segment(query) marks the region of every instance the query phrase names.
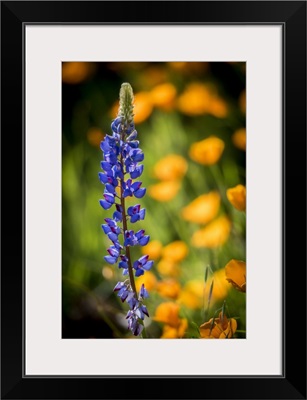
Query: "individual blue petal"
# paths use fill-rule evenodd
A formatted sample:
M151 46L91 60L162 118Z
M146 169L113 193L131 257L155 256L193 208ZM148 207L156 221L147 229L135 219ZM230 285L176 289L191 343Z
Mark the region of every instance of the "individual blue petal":
M126 141L128 142L134 140L137 136L137 131L135 130L134 129L128 137L127 137Z
M153 261L149 261L143 265L142 268L147 271L151 269L153 265Z
M125 286L125 283L123 282L118 282L115 286L113 290L114 291L118 291L123 287Z
M104 256L105 261L109 263L110 264L115 264L117 260L117 259L116 257L108 256Z
M108 192L114 195L116 194L114 186L109 183L106 183L105 187Z
M108 177L107 175L100 172L99 171L98 175L101 182L101 183L106 184L108 181Z
M142 304L140 307L140 308L142 312L143 313L149 317L149 314L146 306Z
M109 152L111 149L111 148L107 140L106 139L104 140L100 143L100 148L105 154L105 152Z
M145 216L146 209L144 208L140 210L139 215L141 220L144 220Z
M124 261L120 261L118 265L119 269L120 268L128 269L128 263Z
M111 233L111 231L110 227L106 224L102 224L101 226L105 234L108 234L110 231Z
M136 270L135 275L137 277L144 275L144 270L140 268Z
M135 191L139 190L140 186L141 186L142 182L138 181L136 182L135 182L132 184L131 185L132 190ZM129 179L127 182L128 184Z
M142 238L143 237L144 237L145 230L143 229L141 230L138 231L138 233L137 231L135 235L138 240ZM147 258L149 257L145 255L140 258L140 262L142 262L142 261L146 256Z
M107 249L108 253L113 257L114 257L118 258L119 254L118 250L113 246L111 246L111 247Z
M134 167L134 168L132 171L130 168L130 177L133 179L135 179L141 176L142 173L144 168L144 165L141 164L141 165Z
M115 201L114 196L114 195L108 193L104 193L104 195L103 195L105 199L108 203L111 203L111 205L114 204Z
M105 218L105 222L109 225L108 226L112 227L116 227L117 225L115 221L110 218Z
M134 155L130 158L132 158L134 162L140 162L144 160L144 152L143 154L140 150L136 151L138 150L135 150L135 154L132 154Z
M119 117L117 117L111 124L111 128L113 132L117 132L117 129L121 122L121 118Z
M117 162L117 157L116 153L112 152L108 153L105 153L104 156L104 160L109 163L113 165Z
M112 166L111 164L105 161L102 161L101 164L102 170L103 168L106 172L107 171L111 170Z
M114 242L118 241L118 237L115 233L111 232L107 234L108 238L113 242Z
M138 301L137 301L133 292L132 292L128 295L127 300L126 300L132 310L138 303Z
M117 211L116 210L113 214L113 219L118 222L122 222L122 213L121 213Z
M139 336L141 333L144 327L143 326L143 325L137 323L133 330L134 337L135 336Z
M112 204L104 200L99 200L101 206L106 210L112 207Z
M137 222L140 218L139 214L136 214L132 216L131 215L130 222L133 223Z
M125 198L129 196L131 197L132 195L132 191L129 189L125 189L123 195L124 199Z
M147 235L145 236L138 241L138 243L142 246L144 246L148 244L150 238L151 237Z
M138 148L139 144L139 141L138 140L134 140L129 142L130 147L134 149ZM139 161L143 161L142 160L138 160L134 158L135 163L136 162Z
M142 265L146 263L148 261L149 257L149 255L143 255L143 256L139 258L136 262L138 262ZM141 232L140 230L138 233ZM141 231L144 232L144 230Z
M128 275L129 273L128 269L123 269L123 273L121 274L125 275Z
M148 298L149 296L148 292L145 287L144 283L143 283L140 290L139 295L142 299Z
M141 198L145 195L146 191L146 188L142 188L134 192L134 196L137 198Z

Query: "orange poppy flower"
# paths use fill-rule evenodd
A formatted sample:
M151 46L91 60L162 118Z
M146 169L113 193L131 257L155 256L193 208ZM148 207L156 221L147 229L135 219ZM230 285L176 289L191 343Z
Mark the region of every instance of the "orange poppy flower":
M245 211L246 209L246 187L240 184L232 188L229 188L226 192L227 197L229 201L237 210L241 211Z
M173 108L176 95L177 91L174 85L170 83L164 83L159 85L158 85L152 89L150 93L152 104L157 107L166 110L170 110Z
M157 285L157 292L163 297L167 297L172 299L176 299L178 296L180 292L180 285L177 280L173 279L166 279L166 280L158 282Z
M146 246L142 246L141 249L142 254L147 255L149 255L149 258L153 260L157 260L161 256L162 248L163 247L161 242L157 240L151 240Z
M146 274L143 275L139 277L137 277L135 282L137 291L140 291L142 284L144 284L146 289L149 291L151 291L155 289L157 282L157 280L154 274L150 271L146 271Z
M180 309L179 305L173 302L164 302L166 303L161 303L157 308L155 314L155 315L152 319L158 322L161 322L169 325L172 327L176 328L180 325L179 310Z
M246 292L246 262L233 259L225 266L225 268L226 280L233 285L234 288L242 292Z
M169 325L164 325L162 334L160 338L168 339L177 338L182 338L184 335L186 331L188 326L188 322L187 319L184 318L179 320L179 324L177 327L173 327Z
M194 233L191 240L191 244L195 247L215 248L223 245L227 240L229 236L231 228L231 224L229 220L226 216L223 215L218 218L208 224L208 225Z
M198 142L192 144L189 151L189 155L192 160L197 162L203 165L212 165L218 162L223 152L225 146L223 140L213 136Z
M181 185L180 182L176 181L166 181L164 182L160 182L156 184L152 185L148 187L148 195L154 199L161 202L166 202L172 200L177 194L179 190Z
M212 318L207 322L201 325L199 329L200 330L200 334L202 338L223 339L227 339L232 338L237 328L237 324L236 320L232 318L228 319L226 315L222 315L222 312L220 312L219 317L214 319Z
M206 224L210 221L215 218L219 210L220 204L220 196L217 192L213 191L206 194L204 194L198 197L185 207L183 209L181 213L182 217L184 220L200 224Z
M232 140L235 146L241 150L245 151L246 149L246 130L245 128L241 128L237 130L233 133Z
M163 248L162 251L162 255L163 259L166 259L171 261L175 263L177 263L185 259L188 253L188 248L184 241L175 241L171 243L170 243Z
M155 178L165 181L171 181L175 180L180 179L184 176L187 170L188 166L187 162L182 156L174 154L169 154L163 158L158 161L155 165L153 170Z

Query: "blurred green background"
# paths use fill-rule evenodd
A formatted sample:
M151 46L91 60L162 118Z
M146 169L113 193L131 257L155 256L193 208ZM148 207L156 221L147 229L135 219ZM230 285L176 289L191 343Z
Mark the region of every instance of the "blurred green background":
M245 106L246 64L239 62L169 62L103 63L67 62L62 64L62 338L131 338L125 319L127 308L112 291L115 285L122 277L121 272L114 266L107 265L103 258L110 244L100 228L105 218L111 216L113 212L104 210L98 205L104 189L98 178L102 156L99 146L105 134L111 134L110 123L117 113L119 89L123 82L130 82L135 94L135 123L141 148L145 155L142 181L148 192L139 202L146 210L146 219L137 223L140 229L144 228L151 239L146 251L155 261L153 269L137 282L139 288L143 278L150 293L146 303L150 316L146 321L147 335L152 338L167 337L199 338L199 326L218 314L221 307L228 318L235 318L238 324L234 337L245 338L245 293L233 287L225 277L225 266L232 259L245 261L245 213L232 204L226 190L245 183L246 148L245 119ZM132 255L137 258L144 249L133 249ZM214 136L212 143L202 141Z

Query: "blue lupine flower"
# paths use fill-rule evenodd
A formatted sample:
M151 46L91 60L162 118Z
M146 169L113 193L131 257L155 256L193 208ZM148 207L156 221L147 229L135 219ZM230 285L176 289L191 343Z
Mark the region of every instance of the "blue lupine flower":
M107 250L108 254L103 258L110 264L118 264L118 266L128 278L125 282L118 282L114 289L122 302L126 302L130 309L127 314L128 327L134 335L139 336L144 328L143 323L145 316L149 316L147 308L143 303L144 299L148 297L148 293L143 283L138 296L134 279L153 267L153 261L148 260L150 256L143 256L132 264L128 247L137 245L144 246L150 241L144 230L134 231L128 229L127 222L133 223L145 219L145 208L141 208L140 203L125 209L125 197L131 197L142 198L146 192L146 188L141 187L142 181L133 181L141 176L145 167L141 163L144 159L144 154L140 148L133 120L133 93L130 84L123 84L120 91L120 103L118 116L111 122L112 135L106 135L100 146L103 153L103 159L100 165L103 172L99 172L99 180L104 186L103 198L99 201L102 208L107 210L115 206L112 218L105 218L105 224L100 225L112 244ZM120 186L120 195L115 189ZM124 244L120 243L122 235ZM131 176L125 180L126 175ZM122 227L117 225L122 222Z
M144 220L145 215L145 211L144 207L143 209L139 208L141 207L140 204L137 204L137 205L129 207L127 210L127 213L130 217L130 222L133 223L138 221L139 220Z
M122 282L118 282L114 289L115 293L116 291L118 292L117 294L120 298L123 303L128 297L131 292L126 284Z
M125 237L124 246L132 246L139 245L144 246L149 242L150 236L148 235L144 235L145 231L146 230L139 230L135 235L133 230L129 230L125 232Z
M118 236L121 232L121 230L119 226L117 225L116 220L113 220L109 218L105 218L105 220L106 224L102 224L102 229L103 229L105 234L107 234L111 232L117 234Z
M136 270L135 275L136 276L140 276L144 274L144 271L147 271L151 269L153 264L153 261L148 261L149 256L147 255L145 255L143 256L133 263L133 268Z
M139 294L139 299L142 300L149 297L148 291L146 289L144 283L141 286L141 288Z
M107 250L109 254L109 256L106 256L104 257L105 261L106 261L111 264L115 264L117 261L120 254L118 249L114 246L110 246Z
M130 196L132 197L133 195L138 198L142 198L145 194L146 192L146 188L140 188L140 187L142 184L142 182L136 182L132 183L132 179L128 179L127 181L122 183L122 187L124 191L123 196L124 198Z
M114 205L116 206L116 210L113 214L113 219L118 222L122 222L123 218L122 212L123 213L122 207L118 204Z
M118 267L123 269L123 275L128 275L129 271L128 272L129 267L128 262L128 258L124 255L120 255L121 260L118 265Z
M135 336L139 336L141 333L143 329L143 325L140 324L138 316L133 312L133 311L129 310L126 318L128 319L128 329L130 329Z

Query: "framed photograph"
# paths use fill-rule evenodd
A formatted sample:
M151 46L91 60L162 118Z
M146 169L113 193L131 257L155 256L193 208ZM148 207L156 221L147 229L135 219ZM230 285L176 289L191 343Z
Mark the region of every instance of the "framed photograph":
M306 399L306 1L255 2L251 1L147 2L98 1L94 2L26 2L3 1L1 5L2 163L1 395L3 399L134 399L138 398L201 399Z

